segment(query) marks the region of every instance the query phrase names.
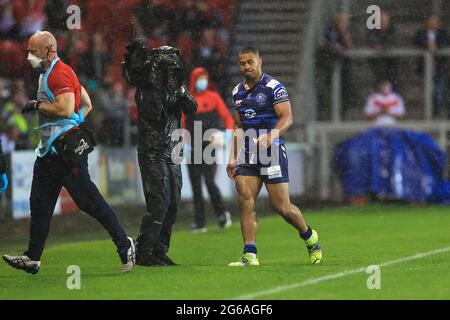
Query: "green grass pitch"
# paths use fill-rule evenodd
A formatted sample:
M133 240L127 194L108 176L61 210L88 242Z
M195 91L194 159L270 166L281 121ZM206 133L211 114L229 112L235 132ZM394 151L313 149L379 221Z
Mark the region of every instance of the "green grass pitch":
M371 205L364 208L350 208L346 207L304 212L309 224L318 230L325 257L320 265L310 265L305 247L294 229L277 216L261 218L257 244L261 267L245 268L227 268L228 263L239 258L242 248L240 229L236 221L230 229L223 231L211 226L209 233L194 235L184 230L174 233L170 255L181 266L160 268L136 267L131 274L122 274L118 257L111 241L105 240L51 244L44 253L40 272L34 276L9 267L1 261L0 268L0 299L228 299L241 298L274 299L450 299L450 209L443 207L417 207L393 205ZM381 289L367 289L367 279L372 275L365 272L346 272L386 262L390 264L381 267ZM66 284L69 276L66 272L69 265L78 265L81 270L81 290L68 290ZM7 248L2 244L2 253L16 252L17 247ZM418 253L431 253L421 257Z

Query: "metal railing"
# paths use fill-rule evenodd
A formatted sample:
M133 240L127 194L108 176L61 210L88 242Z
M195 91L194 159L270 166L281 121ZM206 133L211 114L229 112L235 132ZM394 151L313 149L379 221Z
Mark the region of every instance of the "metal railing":
M423 58L424 62L423 87L424 92L423 101L425 120L432 120L433 100L433 57L443 56L450 57L450 48L441 49L433 55L430 51L412 48L394 48L380 51L370 48L359 48L357 49L350 49L344 53L344 57L354 60L355 59L382 58L390 58L394 57L401 58ZM334 123L338 123L342 121L342 61L337 61L333 68L331 91L331 121Z

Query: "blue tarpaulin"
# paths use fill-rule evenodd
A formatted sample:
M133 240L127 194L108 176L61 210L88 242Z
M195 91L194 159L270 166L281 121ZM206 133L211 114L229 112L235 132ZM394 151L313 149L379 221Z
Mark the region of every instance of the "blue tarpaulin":
M429 135L408 130L389 128L374 128L364 132L339 144L336 148L332 165L343 184L345 196L355 196L371 194L379 197L412 202L450 202L450 184L444 179L444 169L446 161L446 155L433 140Z

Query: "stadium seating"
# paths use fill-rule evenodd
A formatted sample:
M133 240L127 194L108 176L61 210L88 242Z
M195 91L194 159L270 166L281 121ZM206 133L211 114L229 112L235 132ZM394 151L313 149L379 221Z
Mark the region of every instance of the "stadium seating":
M236 2L234 33L234 41L231 48L230 65L228 69L230 79L233 84L238 83L241 79L239 72L239 65L236 63L239 50L246 46L254 46L259 48L264 58L264 71L283 81L292 94L295 87L295 78L299 69L295 67L299 60L302 42L306 28L310 5L310 1L304 0L270 1L247 0Z
M425 19L433 13L433 1L409 0L399 0L393 1L385 0L377 1L377 5L383 10L387 10L392 17L391 22L396 31L396 47L401 48L413 48L413 38L415 33L418 29L423 28ZM400 61L399 72L399 85L397 89L405 98L405 103L408 113L408 118L413 119L424 119L424 92L423 75L418 73L417 66L418 58L405 58ZM362 120L364 115L360 112L368 95L373 91L374 85L374 79L369 65L366 59L355 59L352 64L353 83L355 84L355 105L349 106L346 116L346 120ZM373 4L373 1L367 0L351 1L349 11L351 17L350 26L350 31L352 35L355 48L360 47L368 47L367 32L369 31L365 27L368 16L366 12L367 7ZM449 24L447 19L441 19L442 27L448 30ZM450 7L447 1L441 1L442 5L442 9Z

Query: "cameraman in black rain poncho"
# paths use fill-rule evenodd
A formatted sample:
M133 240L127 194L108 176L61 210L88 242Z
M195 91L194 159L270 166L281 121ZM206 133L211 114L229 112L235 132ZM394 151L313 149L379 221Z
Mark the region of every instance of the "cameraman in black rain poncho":
M182 145L181 122L182 112L189 116L197 111L197 105L183 84L183 69L179 55L179 51L173 47L165 46L149 50L141 40L135 40L126 46L127 51L122 65L125 79L129 83L137 88L135 98L138 109L138 156L147 210L144 214L137 239L136 247L136 264L143 266L164 266L176 264L167 256L172 231L172 227L176 220L177 211L181 194L182 180L180 163L182 156Z

